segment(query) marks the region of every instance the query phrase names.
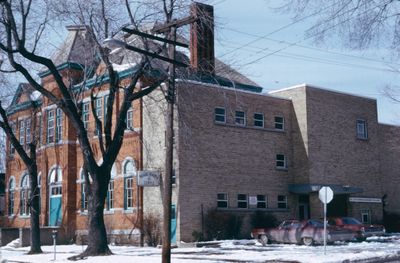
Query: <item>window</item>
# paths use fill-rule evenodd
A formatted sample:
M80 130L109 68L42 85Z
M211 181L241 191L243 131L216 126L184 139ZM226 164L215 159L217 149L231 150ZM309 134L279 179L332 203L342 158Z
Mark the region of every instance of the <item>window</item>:
M81 180L81 212L84 212L88 210L88 197L86 193L86 187L85 178L85 174L83 170L82 169L80 178Z
M226 117L225 108L215 108L215 122L224 123L226 122Z
M25 122L26 121L23 120L19 121L19 141L22 147L24 147L25 143Z
M277 154L276 157L276 168L285 169L287 168L286 156L282 154Z
M82 108L82 118L83 124L85 129L88 130L89 118L89 102L85 102L87 103L83 103Z
M238 194L237 196L237 200L238 208L247 208L248 206L247 194Z
M130 107L127 112L126 119L126 129L129 130L133 130L133 111L132 107Z
M274 121L275 119L275 129L278 130L284 130L284 119L283 117L275 116Z
M360 139L366 139L368 138L367 123L365 120L357 120L357 138Z
M278 200L277 205L278 203L278 208L281 208L286 209L287 207L287 196L283 195L278 195Z
M26 132L26 147L27 151L29 149L29 145L31 142L31 119L27 119L25 122Z
M107 111L108 103L109 95L105 95L107 96L104 96L104 121L107 117ZM104 127L106 123L106 121L105 121L104 122Z
M8 194L8 215L10 216L14 214L14 210L15 190L15 180L12 176L9 181Z
M260 113L254 113L254 126L257 127L264 127L264 114Z
M370 224L371 222L370 214L370 210L361 210L361 220L363 224Z
M47 140L46 138L47 143L54 143L54 110L48 110L47 113Z
M109 185L108 186L107 197L106 210L110 210L114 208L114 179L110 179Z
M246 124L246 119L245 112L241 111L235 111L235 123L236 125L245 126Z
M95 112L96 116L99 120L101 123L102 119L102 102L103 102L102 98L97 98L95 101ZM100 128L96 121L96 135L99 135L102 129L101 130L101 125Z
M124 168L124 208L125 210L132 209L134 206L133 191L134 193L133 182L133 178L136 174L136 169L133 161L129 160L125 163Z
M267 208L267 200L265 195L257 195L257 208Z
M62 194L62 172L61 168L58 167L51 170L49 178L50 192L50 197L53 196L61 196Z
M21 182L20 197L20 215L28 215L30 214L29 207L30 200L29 202L30 197L30 193L29 180L28 174L25 174L22 178Z
M14 155L15 153L15 149L12 143L11 144L11 140L9 140L10 148L10 155ZM16 133L16 124L14 123L10 123L11 129L14 135L16 136L15 131Z
M111 177L109 182L107 194L106 201L106 210L112 210L114 207L114 179L117 173L115 163L112 167L111 173Z
M227 208L228 206L228 195L225 193L218 193L217 196L217 207L220 208Z
M59 108L57 108L56 111L56 142L61 142L62 140L62 136L63 122L62 124L63 118L63 113L61 109Z

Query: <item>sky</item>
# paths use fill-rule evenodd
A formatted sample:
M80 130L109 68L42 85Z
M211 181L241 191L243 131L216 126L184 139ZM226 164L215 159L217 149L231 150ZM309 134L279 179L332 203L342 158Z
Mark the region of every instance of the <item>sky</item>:
M380 50L376 48L361 51L347 50L341 45L339 40L316 46L312 39L306 39L304 32L314 23L312 17L292 25L292 14L284 14L273 9L279 5L279 1L253 0L249 1L229 0L215 0L210 3L214 5L215 25L215 45L216 57L229 64L263 87L265 92L305 83L319 87L377 99L378 111L378 122L400 125L400 104L396 104L383 94L383 89L387 86L395 87L400 79L400 74L392 71L399 66L395 61L391 61L392 54L386 50Z

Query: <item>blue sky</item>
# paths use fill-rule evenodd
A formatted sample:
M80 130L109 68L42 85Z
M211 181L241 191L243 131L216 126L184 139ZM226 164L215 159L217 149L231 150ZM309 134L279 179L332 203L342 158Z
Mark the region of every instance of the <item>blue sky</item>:
M304 31L313 23L313 17L271 34L270 33L291 23L291 15L274 12L271 8L271 1L275 4L280 1L253 0L249 1L229 0L213 0L216 21L215 37L217 57L230 64L263 87L267 91L305 83L329 89L375 98L378 104L378 118L380 122L400 125L400 105L393 102L381 93L386 85L396 85L400 79L400 73L393 73L392 69L400 66L395 60L391 61L392 54L386 50L372 49L361 51L354 51L346 50L341 44L339 38L323 45L315 46L312 39L305 39ZM268 35L268 39L259 37Z

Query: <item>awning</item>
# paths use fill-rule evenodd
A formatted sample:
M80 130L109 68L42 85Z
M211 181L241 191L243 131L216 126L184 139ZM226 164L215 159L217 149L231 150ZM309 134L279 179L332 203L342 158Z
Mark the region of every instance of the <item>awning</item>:
M326 186L328 186L333 190L334 194L349 194L362 193L363 189L359 187L352 187L345 185L325 184L289 184L288 189L289 187L289 192L296 194L307 194L319 191L321 187Z

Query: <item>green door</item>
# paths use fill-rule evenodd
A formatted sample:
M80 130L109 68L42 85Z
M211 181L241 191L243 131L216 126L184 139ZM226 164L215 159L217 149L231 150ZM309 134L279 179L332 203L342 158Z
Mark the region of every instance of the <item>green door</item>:
M49 225L52 226L57 226L61 225L62 215L62 198L61 185L52 185L50 186L49 215Z
M177 206L173 205L171 207L171 244L176 244L176 228L177 224L176 219L176 207Z

